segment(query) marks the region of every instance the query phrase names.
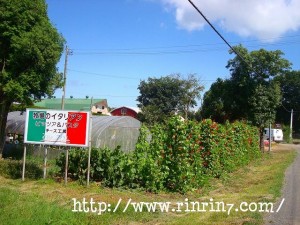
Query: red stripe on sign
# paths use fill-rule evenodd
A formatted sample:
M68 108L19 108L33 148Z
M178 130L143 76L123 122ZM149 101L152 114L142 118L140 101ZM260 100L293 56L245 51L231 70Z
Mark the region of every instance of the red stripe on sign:
M77 145L75 144L82 145L86 145L87 125L87 113L73 112L69 112L68 114L67 133L67 140L68 144L72 144Z

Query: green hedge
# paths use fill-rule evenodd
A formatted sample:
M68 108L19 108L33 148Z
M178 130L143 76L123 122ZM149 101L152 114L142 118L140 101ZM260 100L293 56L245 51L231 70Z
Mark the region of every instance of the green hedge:
M223 125L218 124L209 120L203 120L202 122L182 121L177 117L173 117L164 125L155 125L149 133L147 128L142 126L137 144L135 150L128 154L124 153L118 148L114 150L106 149L92 149L91 166L91 179L97 181L101 181L103 185L110 187L118 187L141 188L146 190L155 192L161 190L174 191L184 193L193 189L197 189L207 183L209 178L214 177L219 177L227 173L231 172L255 159L260 156L259 145L259 137L257 128L250 126L243 122L227 123ZM87 151L71 149L69 156L69 172L74 179L79 179L82 183L86 179L87 165ZM63 153L57 161L57 165L64 171L65 161L65 156ZM150 135L152 141L147 141Z

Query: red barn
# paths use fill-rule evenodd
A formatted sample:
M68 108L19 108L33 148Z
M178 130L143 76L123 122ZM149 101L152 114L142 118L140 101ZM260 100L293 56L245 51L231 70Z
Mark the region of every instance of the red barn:
M137 117L138 112L140 112L139 108L136 108L123 106L118 108L117 108L113 110L110 112L112 116L130 116L134 118L138 118Z

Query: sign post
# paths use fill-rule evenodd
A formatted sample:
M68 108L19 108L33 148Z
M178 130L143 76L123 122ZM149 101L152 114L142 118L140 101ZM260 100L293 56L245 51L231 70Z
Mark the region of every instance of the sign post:
M68 172L68 164L69 152L69 148L67 148L66 151L66 156L65 154L66 159L65 164L65 173L64 180L65 186L67 184Z
M47 154L48 154L47 150L47 146L44 146L44 171L43 178L46 179L47 173Z
M24 135L24 143L48 145L67 146L72 147L89 147L89 140L90 112L80 111L53 110L43 109L26 109L26 119ZM24 148L24 158L26 153L26 148ZM68 149L67 147L66 157L68 157ZM25 165L23 165L24 171L25 169ZM24 181L24 174L22 178ZM66 172L65 176L66 178L67 174ZM66 167L68 166L66 162ZM23 170L23 174L25 173ZM25 157L24 160L25 163Z
M92 114L90 114L90 119L89 123L90 121L89 128L89 141L88 156L88 161L87 176L87 186L89 186L90 176L90 169L91 153L91 143L92 139L91 135L92 131ZM92 105L93 97L91 100L91 104L90 108L92 109Z
M23 161L22 174L22 181L26 180L25 179L25 171L26 157L26 145L24 145L23 157Z

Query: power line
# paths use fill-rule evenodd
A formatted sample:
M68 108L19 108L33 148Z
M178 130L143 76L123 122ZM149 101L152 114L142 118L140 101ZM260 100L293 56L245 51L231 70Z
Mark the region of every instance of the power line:
M253 67L249 64L248 63L239 53L239 52L236 51L226 40L217 30L210 22L205 16L194 3L190 0L188 0L190 3L196 10L205 20L210 26L217 34L229 47L234 53L242 59L242 61L243 61L251 68Z
M135 51L111 50L99 51L81 52L76 52L76 55L159 55L174 54L178 54L195 53L200 52L217 51L224 50L221 48L216 48L212 49L187 49L179 50L161 51Z
M112 75L102 74L91 72L82 71L70 69L67 70L70 71L71 71L79 73L87 74L97 76L110 78L123 79L130 79L139 80L142 78L134 77L122 76Z
M75 91L77 92L73 92L72 91L71 96L73 96L74 99L76 97L73 95L82 96L87 96L85 95L93 96L95 98L103 98L105 95L105 97L120 98L135 98L138 96L134 95L129 96L117 95L103 94L99 94L99 93L96 95L95 95L81 92ZM71 92L70 90L69 92Z
M255 74L260 74L260 72L259 72L254 68L253 68L251 64L246 61L240 54L240 53L233 48L227 41L217 30L210 22L205 16L199 9L192 1L193 0L188 0L190 3L196 10L205 20L210 26L217 34L237 56L247 65L248 65L249 69L253 71L251 72L257 73Z
M79 73L92 75L97 76L110 78L121 79L127 79L140 80L143 78L139 77L133 77L125 76L111 75L103 74L92 72L81 71L72 69L68 69L68 71L71 71ZM212 82L210 81L214 81L216 80L204 79L200 79L200 81L207 81Z
M129 52L129 53L133 52L133 53L137 52L138 53L147 53L148 50L152 50L169 49L183 48L198 47L205 47L212 46L223 45L223 43L205 43L203 44L194 44L184 45L162 46L146 47L138 48L118 48L96 49L72 49L78 54L100 53L104 53L102 54L109 53L125 53ZM271 45L271 46L276 45L295 44L300 43L300 39L284 41L276 42L277 43L273 42L271 43L266 41L272 40L276 40L285 38L296 37L300 37L300 35L290 35L292 36L287 36L275 38L257 39L246 41L240 41L230 42L233 44L241 44L252 47L268 46ZM248 45L250 44L248 43L254 43L259 41L264 43Z
M283 107L285 111L291 113L292 111L287 109L282 103L281 101L281 106ZM294 111L293 109L293 113L295 113L300 112L300 111Z
M286 111L290 113L292 111L287 110L285 106L281 103L281 105L285 110Z
M137 56L146 55L165 55L188 54L192 54L201 52L224 51L224 47L220 46L221 47L215 47L222 43L217 43L215 44L192 45L178 46L167 46L163 47L143 48L120 49L87 49L83 51L78 49L74 50L74 54L78 56L83 55L139 55ZM291 40L293 41L275 43L271 43L249 44L244 45L248 48L256 48L270 46L277 46L297 44L300 43L300 41L296 40ZM236 42L232 42L235 44L242 44L246 42ZM161 49L172 49L170 50L159 50ZM208 47L206 48L199 48L201 47Z

